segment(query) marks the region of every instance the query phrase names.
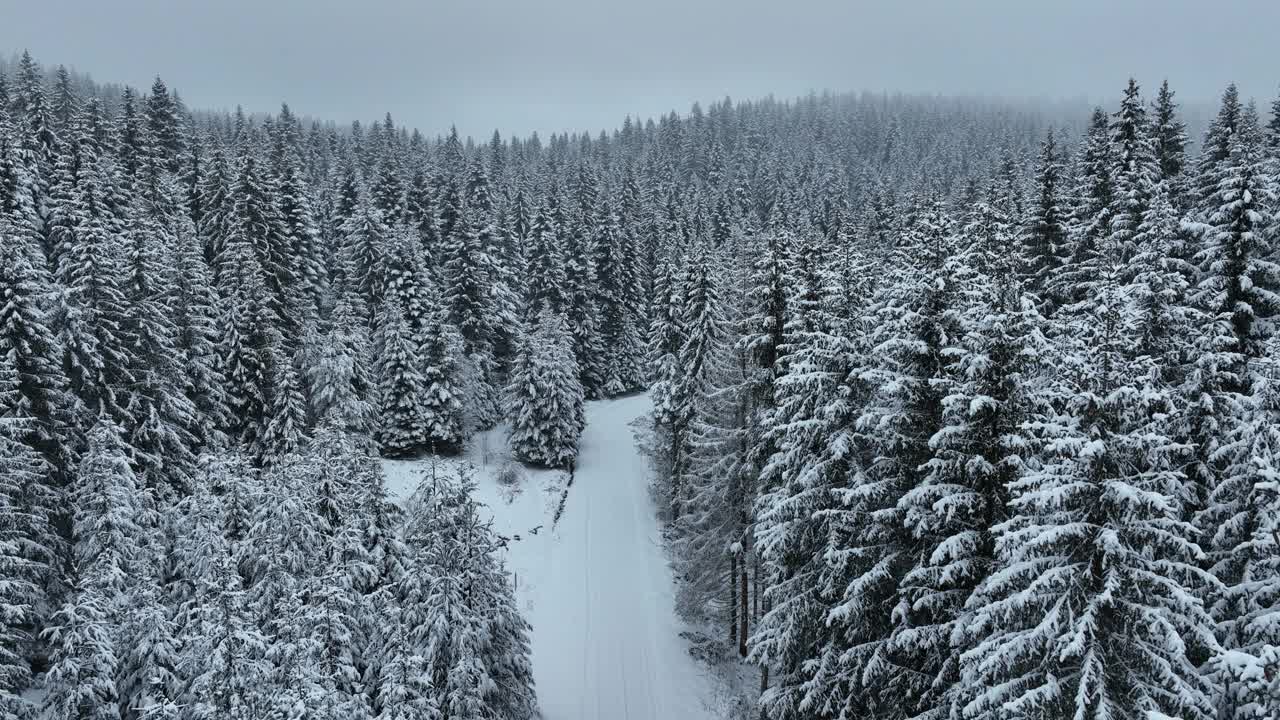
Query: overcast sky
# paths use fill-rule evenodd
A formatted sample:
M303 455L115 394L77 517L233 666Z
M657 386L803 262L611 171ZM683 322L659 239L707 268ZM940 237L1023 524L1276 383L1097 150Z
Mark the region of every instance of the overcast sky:
M1184 99L1214 99L1228 81L1238 81L1244 93L1269 103L1280 83L1280 0L571 0L0 0L0 54L29 48L43 64L66 63L99 79L147 87L158 72L191 106L271 112L285 99L298 113L342 122L375 119L389 110L398 122L434 134L456 123L462 132L484 137L496 127L505 134L614 128L626 114L648 117L674 109L684 113L694 100L800 95L812 90L883 90L1088 99L1113 103L1131 74L1151 90L1165 76Z

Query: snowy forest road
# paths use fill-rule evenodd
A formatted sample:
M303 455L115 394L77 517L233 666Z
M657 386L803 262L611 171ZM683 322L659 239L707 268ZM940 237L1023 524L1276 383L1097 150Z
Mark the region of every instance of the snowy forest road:
M634 442L631 423L650 409L647 395L589 404L576 475L557 529L542 547L541 571L532 590L533 664L539 702L545 720L693 720L710 717L708 681L679 634L683 627L675 615L673 578L664 554L660 529L648 488L649 468Z

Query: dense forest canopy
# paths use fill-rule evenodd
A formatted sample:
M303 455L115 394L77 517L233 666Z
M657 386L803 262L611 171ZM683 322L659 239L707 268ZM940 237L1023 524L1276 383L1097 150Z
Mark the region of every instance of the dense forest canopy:
M655 403L648 441L687 616L723 629L724 643L761 672L759 711L770 718L1060 718L1270 716L1280 569L1276 346L1280 100L1268 115L1228 88L1196 154L1168 83L1146 97L1132 80L1110 108L1051 116L1027 103L869 94L717 103L591 135L429 139L386 118L341 128L303 121L287 104L270 117L191 110L158 78L148 90L102 85L24 55L0 80L0 713L51 718L530 718L536 710L527 635L498 546L463 473L435 476L403 507L389 501L379 459L459 454L476 432L505 424L514 457L535 466L573 469L587 401L647 390Z

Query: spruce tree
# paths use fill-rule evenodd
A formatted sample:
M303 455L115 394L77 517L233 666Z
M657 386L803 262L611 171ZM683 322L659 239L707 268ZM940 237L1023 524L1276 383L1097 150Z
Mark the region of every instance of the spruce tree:
M66 283L67 307L62 329L62 342L69 356L68 377L72 389L91 413L107 412L120 423L131 420L126 410L129 392L135 380L133 370L139 366L126 335L125 251L109 189L115 178L114 166L108 159L96 158L82 147L87 165L75 190L71 231L74 239L59 271Z
M37 626L45 607L44 586L52 574L55 548L44 547L57 538L50 523L49 466L35 450L23 441L34 420L16 405L17 375L13 367L0 368L0 400L6 408L0 416L0 686L5 698L0 704L0 710L18 717L26 707L19 694L26 689L31 679L32 632ZM47 500L37 505L30 502L36 498Z
M1177 115L1178 106L1174 99L1175 92L1170 89L1167 79L1161 83L1155 104L1152 133L1155 144L1155 150L1160 169L1162 179L1171 186L1175 186L1186 165L1185 149L1188 142L1185 125Z
M1109 233L1115 197L1114 162L1110 143L1108 115L1099 107L1093 113L1077 163L1076 180L1073 190L1074 204L1071 211L1070 252L1052 286L1064 303L1078 302L1085 297L1088 288L1100 272L1107 249L1104 245Z
M427 420L423 406L423 396L427 388L426 379L422 373L421 335L412 330L399 303L393 300L386 303L379 320L380 350L378 361L378 388L380 425L377 432L377 440L383 454L392 457L406 456L421 451L427 440Z
M222 274L227 283L220 312L219 367L226 386L225 397L229 411L226 431L229 436L251 446L259 443L269 417L270 387L271 377L268 357L275 317L271 309L269 296L257 258L242 228L237 228L224 254Z
M1090 302L1091 324L1064 349L1065 367L1053 416L1029 426L1043 442L1042 464L1012 484L1014 517L996 527L1000 567L979 587L971 604L977 610L966 631L980 640L961 657L967 693L962 713L973 718L1004 717L1011 712L1030 717L1111 717L1153 713L1183 717L1211 717L1210 688L1192 659L1218 647L1201 597L1214 583L1196 564L1203 557L1190 526L1180 519L1183 477L1172 464L1178 449L1144 408L1142 378L1125 359L1126 309L1113 272Z
M568 279L563 247L559 238L560 229L555 222L552 211L543 203L535 213L529 229L529 239L526 248L526 320L532 320L545 309L555 313L563 313L568 305L564 289Z
M55 615L42 635L51 648L50 666L45 679L48 689L43 701L42 715L53 718L82 718L88 720L118 720L120 716L115 676L119 670L120 656L114 637L115 624L107 608L112 599L97 589L76 587L71 597Z
M1067 220L1061 197L1062 168L1054 133L1050 131L1042 145L1037 170L1035 195L1033 199L1032 212L1022 240L1022 273L1028 288L1034 292L1045 293L1062 264L1067 250ZM1045 300L1052 304L1055 299L1046 296Z
M1229 153L1215 171L1216 185L1211 197L1215 206L1207 213L1201 250L1196 259L1200 263L1201 277L1195 298L1199 305L1213 314L1229 314L1234 340L1232 349L1241 363L1264 356L1272 334L1268 319L1280 311L1280 267L1272 257L1278 225L1274 218L1275 189L1262 149L1256 114L1247 108L1238 119L1238 126L1228 142ZM1247 368L1241 366L1237 371L1236 390L1247 392L1250 381Z
M460 451L465 441L464 424L464 391L461 365L465 344L460 334L446 319L447 315L444 306L438 304L428 308L427 325L420 337L423 386L420 400L425 428L424 444L434 452L444 454L454 454ZM485 389L473 392L470 401L477 404L492 402L495 395L487 386L487 379L477 379L473 384L485 384ZM484 414L485 419L495 417L498 409L490 407Z
M563 318L545 308L539 315L535 325L529 326L520 343L507 392L511 416L510 444L514 456L521 461L539 466L561 468L572 467L578 452L578 444L584 425L584 396L572 350L572 340Z

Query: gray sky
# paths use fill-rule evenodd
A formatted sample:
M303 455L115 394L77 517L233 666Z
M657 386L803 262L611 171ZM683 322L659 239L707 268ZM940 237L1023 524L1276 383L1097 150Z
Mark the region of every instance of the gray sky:
M343 122L376 119L389 110L397 122L434 134L456 122L461 132L486 137L496 126L506 134L615 128L626 114L647 118L673 109L684 112L694 100L800 95L812 90L878 90L1089 99L1113 105L1131 73L1150 91L1166 76L1183 100L1212 100L1230 79L1239 83L1244 94L1269 104L1280 82L1275 42L1280 26L1279 0L625 0L0 0L0 54L29 49L45 64L66 63L99 79L147 87L157 72L193 106L274 112L283 98L300 114Z

